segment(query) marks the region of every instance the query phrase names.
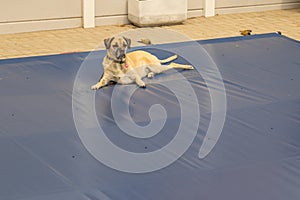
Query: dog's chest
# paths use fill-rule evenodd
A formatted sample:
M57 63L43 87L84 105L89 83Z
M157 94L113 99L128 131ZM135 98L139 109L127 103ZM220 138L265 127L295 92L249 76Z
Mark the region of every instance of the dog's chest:
M132 74L131 71L123 66L121 66L125 64L116 64L110 67L111 74L112 73L115 80L117 82L121 84L129 84L133 82Z

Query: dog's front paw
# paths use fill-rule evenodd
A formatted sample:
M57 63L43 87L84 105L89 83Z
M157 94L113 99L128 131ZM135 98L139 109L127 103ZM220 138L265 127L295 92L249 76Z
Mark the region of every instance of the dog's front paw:
M146 84L144 82L140 82L139 84L138 82L138 86L141 88L146 88Z
M142 88L146 88L146 84L144 83L142 84L140 84L139 87Z
M136 83L139 87L144 88L146 87L146 84L139 78L137 78L136 81Z
M91 86L91 90L96 90L100 89L100 85L99 87L98 84L93 85Z

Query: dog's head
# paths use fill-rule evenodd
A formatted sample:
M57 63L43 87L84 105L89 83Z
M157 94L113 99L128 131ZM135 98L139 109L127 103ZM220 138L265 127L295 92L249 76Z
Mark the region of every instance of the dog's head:
M126 57L126 51L129 47L130 49L131 41L129 38L123 37L113 37L111 38L104 39L104 43L107 50L107 54L114 59L121 62L124 62Z

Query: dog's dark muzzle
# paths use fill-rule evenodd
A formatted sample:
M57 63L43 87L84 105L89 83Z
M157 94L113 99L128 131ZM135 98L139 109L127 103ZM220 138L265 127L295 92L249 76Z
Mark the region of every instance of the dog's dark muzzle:
M123 60L126 56L125 50L123 49L118 49L116 52L116 58L120 60Z

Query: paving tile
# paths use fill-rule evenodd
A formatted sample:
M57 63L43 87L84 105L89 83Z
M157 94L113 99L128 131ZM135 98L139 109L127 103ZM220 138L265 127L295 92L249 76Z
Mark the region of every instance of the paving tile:
M195 40L207 39L236 36L240 35L240 30L247 29L252 29L254 34L273 32L280 31L285 35L296 40L300 40L300 7L299 9L281 10L249 13L227 14L207 18L203 17L198 17L192 18L181 24L169 26L162 26L161 29L177 32ZM31 56L37 55L56 54L66 52L74 52L92 50L99 47L104 49L103 39L131 30L143 30L129 24L125 25L103 26L89 29L78 28L59 30L0 35L0 59ZM154 39L157 43L176 41L176 35L169 38L156 35ZM146 34L141 31L132 34L135 45L142 45L134 41L140 39Z

